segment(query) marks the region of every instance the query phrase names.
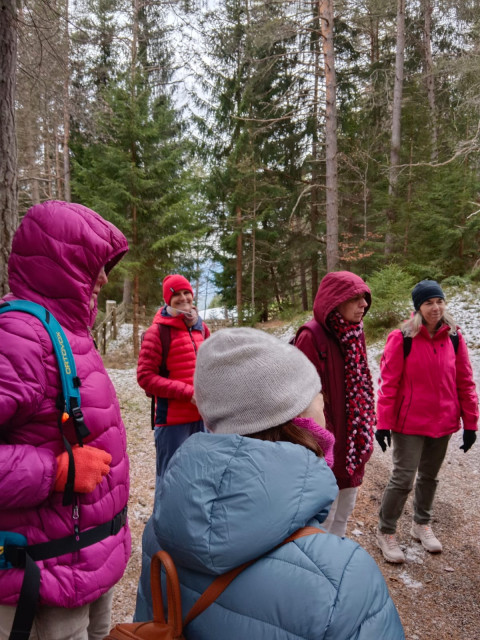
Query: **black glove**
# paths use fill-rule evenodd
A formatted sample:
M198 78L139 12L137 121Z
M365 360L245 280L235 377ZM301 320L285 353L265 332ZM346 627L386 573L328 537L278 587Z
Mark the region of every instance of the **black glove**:
M458 448L465 450L464 451L465 453L472 447L476 440L476 432L471 430L464 430L463 433L463 445Z
M388 443L389 448L391 445L391 431L387 429L378 429L375 433L375 437L383 452L385 452L387 448L387 443ZM385 438L387 442L386 444L385 440Z

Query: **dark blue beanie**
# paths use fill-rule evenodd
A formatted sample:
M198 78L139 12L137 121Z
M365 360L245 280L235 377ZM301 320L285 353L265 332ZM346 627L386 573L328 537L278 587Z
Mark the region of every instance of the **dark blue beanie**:
M417 284L412 291L412 298L415 310L418 311L421 305L427 300L433 298L440 298L445 299L444 293L439 284L434 280L425 279Z

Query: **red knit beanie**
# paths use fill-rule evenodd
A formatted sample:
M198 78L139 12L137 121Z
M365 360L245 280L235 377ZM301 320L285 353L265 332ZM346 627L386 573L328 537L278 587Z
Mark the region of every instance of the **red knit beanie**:
M163 281L163 296L166 303L168 306L170 303L170 301L173 294L181 290L188 290L193 296L193 290L191 285L189 281L183 276L179 274L173 274L165 277Z

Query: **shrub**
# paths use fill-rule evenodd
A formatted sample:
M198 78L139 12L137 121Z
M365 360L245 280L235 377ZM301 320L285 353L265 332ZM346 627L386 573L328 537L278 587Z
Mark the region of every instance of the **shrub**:
M468 277L464 277L456 275L452 275L442 280L441 284L442 288L447 286L460 287L466 287L469 283L470 279Z
M397 265L391 264L379 270L375 271L368 281L372 294L372 306L364 320L365 330L368 337L372 339L380 337L385 331L397 326L404 319L408 317L411 306L410 294L415 282L413 277Z

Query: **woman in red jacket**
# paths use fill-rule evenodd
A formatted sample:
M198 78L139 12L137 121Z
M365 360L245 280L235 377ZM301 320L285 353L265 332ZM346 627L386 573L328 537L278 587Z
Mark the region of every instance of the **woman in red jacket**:
M433 553L442 551L442 546L430 527L433 502L438 482L437 477L445 456L451 435L460 429L460 417L464 427L462 448L465 452L475 443L478 417L478 400L466 344L451 315L446 311L444 292L435 280L423 280L411 291L416 314L401 327L389 334L381 362L380 382L377 407L379 428L376 433L376 438L384 452L393 440L393 472L382 498L377 536L377 542L386 560L393 563L403 563L406 557L395 539L396 526L416 477L413 520L411 530L412 537L420 541L426 550Z
M330 510L329 515L322 525L325 530L339 536L345 536L348 518L354 509L358 488L362 482L366 463L370 457L373 449L375 420L373 384L368 366L362 318L371 306L371 292L363 279L350 271L329 272L321 281L313 306L314 319L301 327L294 343L311 361L316 367L321 379L326 428L335 435L334 460L333 471L340 491Z
M168 462L175 451L191 434L205 430L195 402L193 387L193 381L198 347L210 334L208 328L199 316L193 304L193 292L190 282L180 274L167 275L163 282L163 294L166 304L157 313L151 326L145 334L138 360L137 377L138 384L150 395L155 397L155 440L157 461L156 465L157 479L162 477Z

